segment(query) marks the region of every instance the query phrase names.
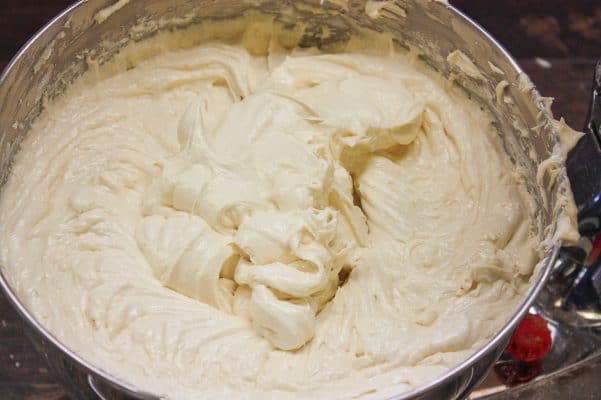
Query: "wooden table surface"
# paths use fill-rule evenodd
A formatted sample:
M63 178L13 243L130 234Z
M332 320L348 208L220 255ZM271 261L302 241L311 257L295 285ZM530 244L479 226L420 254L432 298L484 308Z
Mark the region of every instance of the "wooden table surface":
M592 72L596 59L601 57L601 0L497 0L493 2L478 0L450 0L477 21L496 37L516 58L538 87L542 94L556 98L553 108L555 115L564 117L568 123L577 128L583 127L589 102ZM55 381L45 365L24 336L22 322L4 297L0 294L0 400L63 400L67 398L63 389ZM0 7L0 69L4 66L27 39L48 20L71 2L67 0L2 0ZM546 59L551 67L544 67L536 57Z

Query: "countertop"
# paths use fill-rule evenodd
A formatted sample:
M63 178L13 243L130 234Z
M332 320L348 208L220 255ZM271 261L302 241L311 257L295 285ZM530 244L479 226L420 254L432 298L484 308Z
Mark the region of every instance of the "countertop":
M597 58L601 58L601 2L597 0L498 0L493 2L478 0L451 0L451 2L477 21L504 45L516 58L543 95L556 98L552 108L556 117L563 116L572 127L581 128L584 123L588 106L593 68ZM0 294L0 400L67 400L65 392L55 381L42 360L34 350L24 335L22 322L5 298ZM0 68L4 67L27 39L50 19L71 2L67 0L2 0L0 11ZM567 385L577 385L596 382L601 378L601 361L595 365L588 366L579 374L573 375ZM599 398L597 394L584 394L578 389L565 392L560 398L569 398L574 400Z

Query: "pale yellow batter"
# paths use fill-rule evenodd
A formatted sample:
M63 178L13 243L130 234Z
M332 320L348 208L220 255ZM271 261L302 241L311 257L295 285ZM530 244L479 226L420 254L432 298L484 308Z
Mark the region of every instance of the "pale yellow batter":
M12 286L38 319L64 343L102 368L144 389L176 399L265 398L347 399L353 397L385 397L419 385L460 362L491 338L515 310L537 261L540 238L532 234L527 197L514 178L488 114L408 55L322 54L314 50L286 50L272 39L268 52L215 42L189 49L167 52L109 78L76 86L46 110L23 144L2 197L0 215L2 259Z

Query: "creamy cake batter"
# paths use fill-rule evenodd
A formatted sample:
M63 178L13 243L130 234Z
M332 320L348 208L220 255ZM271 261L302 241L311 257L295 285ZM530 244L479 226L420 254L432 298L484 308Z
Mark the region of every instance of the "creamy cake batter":
M515 310L538 259L539 238L531 231L530 200L516 180L487 113L410 56L391 51L380 55L359 54L350 49L338 55L286 48L273 38L267 46L249 45L248 39L237 43L209 42L193 48L166 52L111 76L78 84L48 107L25 139L2 197L0 213L2 260L14 289L43 325L79 354L126 381L171 398L382 398L419 385L459 363L493 336Z

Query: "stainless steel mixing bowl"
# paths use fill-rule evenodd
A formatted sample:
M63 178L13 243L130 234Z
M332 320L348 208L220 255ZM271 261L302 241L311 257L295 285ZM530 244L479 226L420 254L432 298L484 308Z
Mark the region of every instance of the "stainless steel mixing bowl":
M405 12L390 7L374 19L365 13L365 0L232 0L228 1L202 0L82 0L60 14L32 38L15 57L0 78L0 183L4 183L10 171L10 164L21 140L45 103L57 95L71 82L87 70L89 58L101 63L107 60L129 41L147 38L160 29L179 29L191 23L237 17L250 8L272 15L284 24L304 23L306 29L300 45L326 47L335 42L346 41L360 29L391 33L400 48L411 46L422 50L422 60L451 79L493 112L506 149L514 163L527 172L527 183L538 204L537 211L541 224L538 229L549 226L548 235L553 233L557 216L553 214L560 182L565 179L565 171L561 171L557 180L544 176L545 190L536 181L537 163L549 157L559 137L550 122L551 117L536 90L529 90L520 67L493 38L458 10L441 2L425 0L395 1ZM23 305L0 267L0 285L4 293L28 324L28 336L75 399L97 398L108 399L140 398L153 399L157 397L118 379L80 357L50 334ZM443 375L412 391L398 394L394 399L422 399L463 398L486 374L504 349L513 331L546 281L561 244L552 243L545 258L538 268L531 288L511 318L496 336L469 358ZM446 56L457 48L466 54L481 71L486 79L475 79L460 73L446 62ZM496 102L495 86L502 78L510 83L506 93L513 100L509 102ZM504 72L504 76L492 71L489 61ZM532 148L535 154L534 160L528 154Z

